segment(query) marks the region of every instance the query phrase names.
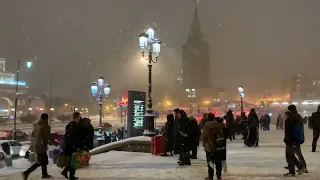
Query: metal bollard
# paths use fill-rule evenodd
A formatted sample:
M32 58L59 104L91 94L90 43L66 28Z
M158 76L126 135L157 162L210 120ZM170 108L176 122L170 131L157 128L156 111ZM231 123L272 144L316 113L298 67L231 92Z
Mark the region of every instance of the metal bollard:
M5 160L5 165L8 167L12 167L13 165L12 161L12 157L11 156L7 156L6 158L5 156L4 162Z

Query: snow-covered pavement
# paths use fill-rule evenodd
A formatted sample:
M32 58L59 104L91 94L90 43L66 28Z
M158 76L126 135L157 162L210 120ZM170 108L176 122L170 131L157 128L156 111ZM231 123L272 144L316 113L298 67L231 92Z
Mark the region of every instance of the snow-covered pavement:
M201 180L206 176L207 171L206 166L205 155L202 148L199 148L199 160L192 160L192 166L184 167L180 167L176 165L177 157L164 157L154 156L144 153L119 152L113 151L106 153L93 156L91 161L91 165L87 168L78 170L76 175L83 179L91 179L126 180L128 179L133 180ZM312 131L306 130L307 141L303 146L303 151L308 165L309 173L292 178L284 178L282 174L286 172L283 167L285 166L284 147L282 141L283 131L272 130L268 132L261 132L260 137L260 147L256 148L252 148L244 147L241 140L237 140L228 144L228 173L224 176L224 180L272 180L293 179L320 180L320 152L310 153ZM21 179L20 173L30 165L23 160L20 163L15 162L14 168L0 170L0 180L9 180ZM54 177L54 179L62 179L60 173L60 169L50 164L49 171ZM29 177L34 180L40 179L40 169Z

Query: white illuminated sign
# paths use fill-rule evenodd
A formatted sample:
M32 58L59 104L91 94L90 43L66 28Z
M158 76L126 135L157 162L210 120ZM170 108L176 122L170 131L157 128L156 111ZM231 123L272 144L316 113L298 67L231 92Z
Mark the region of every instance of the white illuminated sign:
M144 101L138 100L134 100L133 103L133 127L141 127L143 126L144 116Z

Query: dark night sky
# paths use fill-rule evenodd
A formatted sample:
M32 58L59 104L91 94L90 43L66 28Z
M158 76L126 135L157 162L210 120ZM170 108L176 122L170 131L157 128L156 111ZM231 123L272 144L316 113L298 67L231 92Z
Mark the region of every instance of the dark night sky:
M181 66L181 46L185 42L190 31L190 25L193 15L193 0L53 0L0 0L0 57L6 57L9 70L14 70L17 58L25 60L35 58L34 67L31 71L21 74L35 92L47 91L50 70L54 75L53 91L55 95L78 97L89 93L89 84L101 74L107 77L112 87L112 91L121 91L127 88L145 89L147 80L146 63L142 62L140 58L137 36L144 26L155 21L158 27L157 35L165 43L158 63L154 68L153 83L158 86L174 87L175 75ZM211 80L213 85L226 88L231 91L240 83L252 92L257 92L267 85L277 89L282 78L297 72L307 72L311 75L320 77L319 67L320 41L319 0L199 0L199 10L202 28L205 38L209 42L211 51Z

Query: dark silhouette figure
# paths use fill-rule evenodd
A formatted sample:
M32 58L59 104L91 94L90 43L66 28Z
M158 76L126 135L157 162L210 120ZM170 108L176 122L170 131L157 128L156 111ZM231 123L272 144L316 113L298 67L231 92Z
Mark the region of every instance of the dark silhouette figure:
M190 123L185 111L181 110L180 111L180 115L181 119L179 120L178 131L180 139L179 138L180 144L180 160L179 165L191 165L190 158Z
M319 138L320 132L320 106L318 106L317 111L313 113L310 119L311 119L311 125L313 129L313 137L312 148L312 152L316 152L317 142Z
M258 146L259 138L259 119L256 112L255 113L255 109L251 109L249 114L248 117L248 137L247 146L251 147L255 145L256 146Z
M180 154L180 147L181 149L180 144L181 144L180 140L180 136L179 131L178 129L181 117L180 112L181 111L177 108L175 109L174 110L174 119L175 117L174 124L174 129L173 133L174 139L174 154Z
M81 140L83 140L78 137L81 137L81 127L79 124L80 118L80 114L79 112L75 112L73 115L73 118L71 122L66 126L65 137L65 146L63 150L63 153L71 158L73 153L76 152L77 152L78 148L81 148L82 144ZM68 179L73 180L77 179L75 176L75 174L76 170L71 167L70 162L72 161L70 161L68 165L65 167L61 173L64 177ZM68 171L69 173L69 178L68 175Z
M197 147L198 149L201 133L201 129L199 127L197 123L197 120L193 117L188 118L190 119L190 141L191 155L191 159L197 159Z
M225 116L224 118L226 119L227 129L228 127L228 133L229 139L231 142L234 138L235 139L234 123L235 119L234 118L234 114L233 116L232 110L229 110Z
M172 157L173 156L174 142L173 131L174 133L174 115L172 114L168 114L167 117L167 121L165 125L163 134L165 147L165 151L163 155L161 156L167 156L168 151Z
M94 132L94 128L91 123L91 120L87 118L81 118L79 122L80 132L82 132L78 135L80 135L79 139L83 140L81 142L80 140L81 146L79 148L82 150L88 151L92 149L93 149L93 144Z

